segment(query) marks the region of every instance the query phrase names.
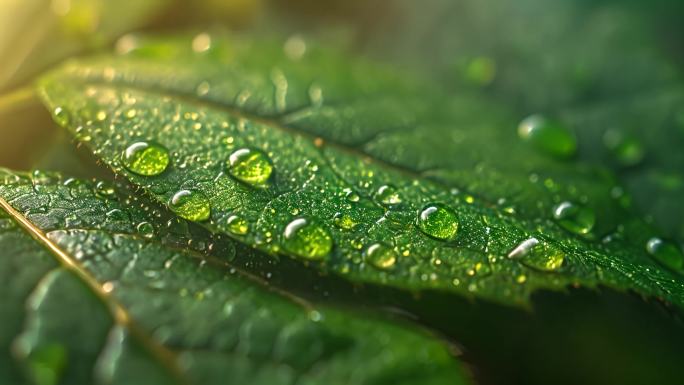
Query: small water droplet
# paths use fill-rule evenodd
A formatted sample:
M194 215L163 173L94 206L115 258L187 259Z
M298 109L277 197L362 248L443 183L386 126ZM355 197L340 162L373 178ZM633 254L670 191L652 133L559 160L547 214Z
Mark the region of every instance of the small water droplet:
M577 144L576 139L570 130L558 122L550 120L540 115L533 115L524 119L518 126L518 135L522 140L531 144L536 148L552 155L560 157L570 157L576 152Z
M452 240L456 235L458 227L458 220L456 214L449 208L440 204L429 204L423 208L419 214L417 222L418 226L422 232L431 237L441 240Z
M153 176L161 174L167 167L169 163L169 151L163 146L155 142L139 141L128 146L122 154L121 160L126 169L136 174L146 176Z
M496 73L496 62L490 58L486 57L474 57L468 64L465 70L465 75L466 79L477 85L484 86L488 85L494 80Z
M136 227L137 230L139 234L148 239L154 237L155 231L154 225L153 225L149 222L140 222Z
M271 176L273 170L273 166L269 157L261 151L247 148L243 148L237 150L230 155L229 160L228 171L235 179L254 186L263 186Z
M674 270L681 270L684 266L684 255L679 246L672 242L666 241L656 237L649 239L646 245L647 252L655 259L662 264Z
M284 52L288 58L294 61L301 59L305 53L307 48L305 41L301 35L293 35L286 40L283 47Z
M376 199L383 205L394 205L402 202L401 198L398 193L396 187L389 185L384 185L379 187L375 195Z
M94 190L95 194L99 197L104 198L106 199L111 198L115 195L115 188L109 183L104 181L100 181L96 183Z
M348 214L342 213L337 213L333 218L333 222L337 227L342 229L345 230L352 230L357 224Z
M62 127L66 127L71 121L71 117L69 113L64 108L60 107L56 107L53 111L53 117L56 123Z
M353 202L351 203L358 202L360 199L360 195L355 191L351 190L346 193L345 197L348 202Z
M581 235L588 234L593 229L595 222L595 213L591 208L565 201L556 206L553 211L553 217L561 227L573 233Z
M193 51L199 53L208 51L212 45L212 40L210 35L206 33L200 33L194 37L192 43L192 47Z
M604 143L617 162L626 167L637 165L643 160L645 153L642 143L635 137L617 130L608 130L604 135Z
M301 258L312 260L318 260L323 258L329 254L332 248L333 243L332 238L328 230L316 223L304 218L297 218L291 222L285 227L283 245L285 250Z
M198 191L186 190L181 190L174 194L169 203L169 208L182 218L192 221L203 221L209 218L211 211L209 201L204 194Z
M210 90L211 87L209 83L205 81L204 81L197 85L196 92L198 96L204 96L208 94Z
M518 245L508 254L508 258L515 259L520 259L522 263L529 267L544 271L554 271L560 269L564 261L565 254L559 249L550 243L540 241L536 238L532 237L523 241Z
M386 270L392 268L395 264L397 259L397 255L392 248L382 243L375 243L368 247L364 255L366 262L372 266L378 269L382 270Z
M238 215L231 215L227 220L227 228L229 232L235 235L244 235L249 232L249 228L248 223L245 219Z

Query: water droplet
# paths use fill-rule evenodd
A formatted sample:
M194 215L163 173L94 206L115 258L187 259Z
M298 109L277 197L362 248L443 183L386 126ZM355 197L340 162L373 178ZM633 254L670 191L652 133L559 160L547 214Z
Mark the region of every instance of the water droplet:
M490 58L486 57L474 57L468 64L465 70L465 75L466 79L477 85L484 86L488 85L494 80L496 73L496 62Z
M681 270L684 266L684 255L679 247L674 243L655 237L650 239L649 239L646 245L646 249L649 254L660 263L674 270Z
M268 181L273 171L273 166L269 157L261 151L247 148L243 148L237 150L230 155L228 171L235 178L245 183L255 186L262 186Z
M200 33L194 37L192 43L192 47L193 51L199 53L208 51L211 47L212 43L212 40L210 35L206 33Z
M345 197L347 201L354 203L354 202L358 202L360 199L360 195L355 191L351 190L346 193Z
M314 222L308 220L304 218L298 218L289 223L285 228L283 245L285 250L299 257L312 260L322 259L330 253L333 244L331 235L328 230Z
M293 35L287 39L284 45L283 49L287 57L292 60L298 60L302 58L306 51L306 43L301 35Z
M71 121L71 117L69 113L64 108L60 107L56 107L53 111L53 117L56 123L62 127L66 127Z
M608 130L604 135L604 142L606 146L611 152L617 162L624 166L633 166L638 164L644 159L645 151L643 145L636 137L629 135L617 130Z
M398 193L396 187L389 185L384 185L379 187L375 195L376 199L383 205L393 205L397 204L401 202L401 198Z
M153 237L155 233L155 229L153 225L149 222L140 222L136 227L137 230L139 234L148 239Z
M593 229L595 222L595 213L591 208L565 201L556 206L553 211L553 216L560 226L573 233L582 235L587 234Z
M524 141L532 144L535 148L555 156L564 157L570 157L576 152L577 144L576 139L570 130L558 122L550 120L540 115L533 115L524 119L518 126L518 135Z
M420 213L417 222L418 226L422 232L431 237L441 240L452 240L456 235L458 227L458 220L456 214L449 208L440 204L431 204L424 207Z
M337 213L333 218L333 222L337 227L342 229L345 230L350 230L354 228L357 224L348 214L341 213Z
M554 271L560 269L563 263L565 255L562 251L555 246L549 243L540 241L536 238L532 237L525 240L518 245L508 254L508 258L516 259L520 259L522 263L529 267L544 271Z
M116 191L115 190L115 189L112 185L107 182L104 181L100 181L96 183L94 190L95 194L99 197L104 198L110 198L114 196Z
M392 248L382 243L376 243L369 246L366 250L365 255L365 260L372 266L381 270L386 270L392 268L395 264L397 259L397 255Z
M167 167L169 163L169 151L163 146L154 142L140 141L129 145L123 153L121 159L125 168L134 173L145 176L152 176L161 174Z
M238 215L231 215L227 220L227 228L229 232L235 235L244 235L248 233L249 229L248 223L245 219Z
M181 217L191 221L203 221L209 218L210 214L210 205L208 200L205 195L198 191L186 190L181 190L174 194L169 203L171 210Z

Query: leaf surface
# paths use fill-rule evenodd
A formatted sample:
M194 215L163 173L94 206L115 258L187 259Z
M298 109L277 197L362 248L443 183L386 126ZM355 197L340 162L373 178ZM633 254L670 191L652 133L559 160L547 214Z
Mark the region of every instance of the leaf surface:
M681 305L684 301L684 287L680 272L681 252L675 249L672 265L647 253L645 244L659 233L632 214L616 192L616 180L602 168L548 155L517 139L516 128L522 118L504 106L466 92L451 97L432 84L386 67L310 44L293 51L291 44L269 41L203 36L141 40L140 45L125 56L104 56L72 62L45 77L39 85L45 101L57 120L118 174L125 176L181 215L197 221L215 233L224 233L275 256L292 258L358 282L366 282L412 290L439 289L510 304L525 304L535 289L562 289L568 285L605 286L658 297ZM124 164L124 152L140 141L168 150L169 165L153 176L144 176ZM556 213L570 208L570 219ZM179 210L179 202L193 202ZM236 219L246 226L235 228Z
M0 330L0 383L22 383L24 376L40 384L134 384L328 384L398 384L419 382L430 384L464 384L470 382L444 345L423 332L370 316L362 316L325 306L318 306L265 285L261 280L231 267L227 261L235 250L231 241L204 242L192 226L108 185L61 178L54 174L34 173L32 177L3 170L0 189L0 246L4 251L0 263L0 274L6 286L1 295Z

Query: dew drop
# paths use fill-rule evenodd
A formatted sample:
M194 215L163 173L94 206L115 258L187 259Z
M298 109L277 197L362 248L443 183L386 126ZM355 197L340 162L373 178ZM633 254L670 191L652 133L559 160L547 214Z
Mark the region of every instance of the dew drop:
M458 227L458 220L456 214L449 208L440 204L429 204L423 208L419 214L417 221L418 226L422 232L431 237L441 240L452 240L456 235Z
M345 197L348 202L353 202L351 203L358 202L360 199L360 195L355 191L351 190L346 193Z
M244 235L249 232L249 228L248 223L245 219L238 215L230 215L227 220L227 228L229 232L235 235Z
M375 195L377 201L384 205L394 205L399 203L402 201L397 191L396 187L389 185L384 185L379 187Z
M136 227L137 230L139 234L148 239L154 237L155 231L154 225L153 225L149 222L140 222Z
M136 174L146 176L152 176L161 174L167 167L169 163L169 152L165 147L157 143L144 141L138 141L128 146L122 154L121 160L126 169Z
M643 160L645 153L642 143L635 137L617 130L608 130L604 135L604 143L617 162L626 167L638 165Z
M110 184L104 181L98 181L95 186L94 191L97 196L101 198L112 198L115 194L115 188Z
M269 179L273 171L273 166L269 157L261 151L247 148L241 148L232 153L229 158L228 172L236 179L245 183L255 186L263 186Z
M646 249L649 254L660 263L674 270L681 270L684 266L684 256L681 249L677 245L672 242L666 241L656 237L653 237L646 242Z
M397 259L397 255L392 248L382 243L375 243L368 247L364 255L366 262L372 266L378 269L382 270L386 270L392 268L395 264Z
M64 108L60 107L56 107L53 111L53 117L56 123L62 127L66 127L71 121L71 117L69 113Z
M549 243L540 241L536 238L532 237L523 241L518 245L508 254L508 258L515 259L520 259L521 263L529 267L543 271L555 271L561 268L564 261L565 255L560 249Z
M540 115L533 115L524 119L518 126L518 135L524 141L529 143L538 149L549 154L560 157L570 157L576 152L577 144L576 139L568 128L557 122L548 119Z
M337 213L333 218L333 222L337 227L342 229L345 230L351 230L358 224L347 214L341 213Z
M210 214L210 206L209 201L203 193L191 190L181 190L174 194L169 203L171 210L181 217L191 221L203 221L209 218Z
M314 222L304 218L297 218L291 222L285 227L283 245L285 250L299 257L310 260L318 260L323 258L329 254L332 248L333 243L332 238L328 230Z
M588 234L593 229L595 222L595 212L590 208L566 201L556 206L553 211L553 217L561 227L573 233L581 235Z

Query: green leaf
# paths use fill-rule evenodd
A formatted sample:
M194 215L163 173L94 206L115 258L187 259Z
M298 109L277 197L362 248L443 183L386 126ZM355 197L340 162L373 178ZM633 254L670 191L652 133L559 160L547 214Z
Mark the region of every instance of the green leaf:
M0 383L23 383L23 374L37 384L322 384L416 384L460 384L469 382L443 343L417 330L370 316L361 316L314 304L265 285L263 281L232 267L228 260L236 252L231 240L207 237L206 232L105 183L94 183L73 179L62 180L58 175L35 172L32 177L3 170L0 174L0 248L4 250L0 263L0 277L6 288L0 294Z
M613 177L603 169L567 159L576 144L562 145L562 154L544 138L574 138L562 125L525 122L520 131L528 142L518 139L517 126L524 116L516 116L506 107L466 92L452 97L424 80L300 40L297 51L278 42L200 35L194 38L149 39L125 56L105 56L71 62L42 79L39 90L58 123L66 127L101 160L183 217L197 221L215 233L223 233L275 256L285 256L347 279L414 290L439 289L510 304L526 304L531 293L539 288L560 290L569 285L606 286L684 304L684 282L680 274L682 256L675 246L665 257L659 252L646 253L646 244L659 233L631 214ZM168 164L149 174L144 165L156 167L161 160L140 150L152 147L168 150ZM536 128L549 126L550 135L534 135Z

